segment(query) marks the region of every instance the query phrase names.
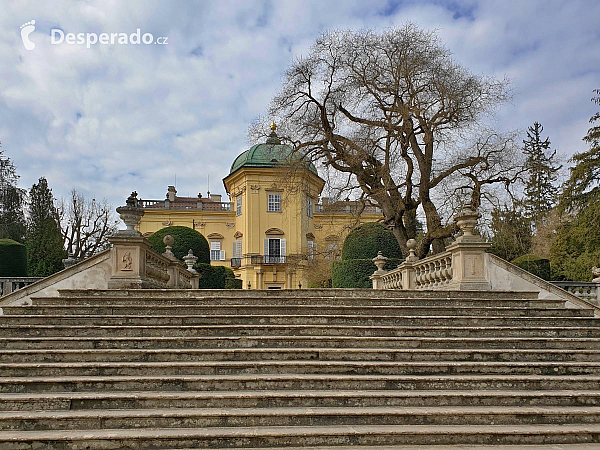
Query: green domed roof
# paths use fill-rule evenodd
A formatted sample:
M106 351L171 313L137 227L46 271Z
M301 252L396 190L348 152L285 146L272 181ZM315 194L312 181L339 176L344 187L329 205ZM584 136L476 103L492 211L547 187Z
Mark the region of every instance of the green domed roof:
M298 153L294 153L293 149L290 145L282 144L274 130L265 141L267 143L257 144L239 155L234 161L230 170L230 175L243 167L275 167L279 164L286 164L297 162L303 158ZM314 174L318 175L316 168L312 163L308 162L307 167Z

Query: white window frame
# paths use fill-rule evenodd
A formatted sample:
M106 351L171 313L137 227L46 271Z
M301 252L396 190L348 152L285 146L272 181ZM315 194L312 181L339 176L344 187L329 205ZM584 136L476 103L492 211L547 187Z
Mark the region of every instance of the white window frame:
M236 216L238 216L242 215L242 198L240 195L236 200Z
M226 252L221 249L221 242L219 241L210 241L210 260L213 261L224 261L225 259L225 253Z
M284 263L286 260L286 239L282 238L273 238L269 237L264 239L264 255L266 263ZM279 241L279 256L275 255L271 255L269 249L269 240Z
M308 259L310 260L314 259L316 252L316 247L317 247L315 242L311 240L309 240L307 241L308 253Z
M270 212L281 212L281 194L268 194L267 201L268 205L267 211Z

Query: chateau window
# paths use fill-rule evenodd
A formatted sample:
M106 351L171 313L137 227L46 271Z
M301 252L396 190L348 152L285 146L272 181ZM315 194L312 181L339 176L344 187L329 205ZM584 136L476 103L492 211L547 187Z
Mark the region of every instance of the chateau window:
M240 238L233 242L232 249L232 257L235 258L241 258L242 256L242 239Z
M268 194L268 212L280 212L281 210L281 195L279 194Z
M336 243L329 243L327 246L327 252L325 258L326 259L338 259L338 244Z
M313 217L313 200L312 198L308 198L307 201L307 211L308 217Z
M264 263L284 263L286 254L286 240L282 238L264 238Z
M236 200L236 216L240 216L242 213L242 198L240 195Z
M309 260L314 259L316 252L316 244L314 241L310 240L308 242L308 258Z
M210 257L211 261L221 261L225 260L225 251L221 250L221 242L219 241L211 241L210 244Z

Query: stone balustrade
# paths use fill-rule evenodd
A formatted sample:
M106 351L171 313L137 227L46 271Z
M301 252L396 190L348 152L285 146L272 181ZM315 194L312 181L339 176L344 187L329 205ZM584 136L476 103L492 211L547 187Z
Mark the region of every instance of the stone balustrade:
M34 283L42 279L41 277L0 277L0 296L7 295L19 289L21 289Z
M566 281L552 281L552 284L563 289L573 295L596 305L600 306L600 282L588 282Z

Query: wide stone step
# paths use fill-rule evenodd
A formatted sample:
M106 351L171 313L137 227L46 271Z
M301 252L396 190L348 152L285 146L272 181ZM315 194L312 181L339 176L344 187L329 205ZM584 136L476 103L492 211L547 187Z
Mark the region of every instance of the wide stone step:
M600 376L592 375L567 376L561 375L488 375L474 374L452 375L371 375L319 374L261 374L207 375L115 376L34 376L30 374L26 377L0 377L0 392L73 392L107 390L118 391L177 391L234 390L312 390L317 389L348 390L352 389L367 390L489 390L509 389L514 390L600 390Z
M283 306L292 307L300 305L304 306L319 305L356 307L387 306L434 307L481 307L488 308L492 307L541 308L563 308L565 300L510 298L449 298L445 296L426 298L384 298L336 297L281 297L241 298L237 296L225 297L177 298L161 298L117 297L63 297L59 298L45 297L32 297L33 304L37 306L55 305L72 306L104 306L121 305L150 307L183 305L202 306L230 305L249 306Z
M456 291L422 290L405 291L399 290L345 289L339 289L323 288L325 289L261 290L238 290L234 291L219 289L211 290L207 289L199 290L165 289L125 289L89 290L81 289L59 290L59 297L64 298L129 298L158 299L162 300L174 298L179 299L235 298L250 301L254 299L275 298L279 299L334 298L344 299L351 298L374 299L423 299L444 297L450 299L538 299L538 293L533 291L492 291L466 290Z
M440 407L401 407L379 406L375 407L299 407L277 408L193 408L117 410L0 412L0 431L13 430L25 431L48 430L114 429L131 428L192 428L215 427L315 426L380 425L483 425L492 423L496 425L561 424L597 424L600 420L600 407L462 407L458 408Z
M230 337L243 338L247 336L317 336L394 337L433 337L437 338L448 337L503 337L594 338L600 338L600 327L583 325L597 325L593 322L586 322L582 325L561 326L525 326L521 325L505 326L441 326L345 325L275 325L271 324L257 325L151 325L153 326L125 324L119 326L109 325L79 325L77 320L72 320L70 325L48 325L42 324L0 325L0 335L6 337L126 337ZM52 317L45 321L35 318L38 322L53 323Z
M395 316L387 315L379 316L341 315L247 315L235 315L184 315L174 316L132 315L128 316L78 315L69 316L33 315L0 316L0 325L41 325L51 323L55 325L117 326L132 325L160 326L173 325L245 325L284 325L288 326L325 325L400 326L455 326L469 327L488 326L555 327L587 326L600 328L600 321L592 317L557 316L551 317L468 316Z
M427 425L346 425L298 427L231 427L179 428L79 430L63 431L5 431L0 436L0 447L9 450L33 448L84 448L91 449L124 448L149 449L234 447L316 446L321 445L352 445L373 446L382 445L483 444L507 445L512 444L579 443L599 443L600 425L592 424L576 424L560 426L542 424L538 425L471 425L467 426Z
M227 348L187 349L97 349L27 350L4 350L0 355L0 363L6 365L18 363L26 363L99 362L205 362L228 361L293 361L298 360L341 361L428 362L457 361L492 362L600 362L600 350L513 349L405 349L383 348L300 348Z
M0 364L0 375L7 377L48 376L120 376L171 375L299 374L344 374L379 375L444 375L467 374L554 375L600 375L600 362L515 362L411 361L345 361L257 360L255 361L215 361L183 362L179 361L159 362L98 362L66 363L24 363Z
M574 407L600 407L600 391L581 391L567 390L545 391L443 390L429 391L407 390L329 390L206 391L190 392L149 391L125 392L114 391L78 392L7 393L0 394L0 410L8 411L126 409L203 408L339 407L367 407L386 406L409 407L451 407L466 406L471 407L518 406L557 407L569 406Z
M249 336L189 337L107 337L0 337L0 349L11 350L36 350L99 349L196 349L277 348L380 348L403 349L557 349L596 350L600 349L600 338L584 338L496 337L492 338L464 337L431 337L341 336Z
M429 306L425 307L401 306L345 306L321 304L288 306L284 305L174 305L158 305L153 307L124 305L96 306L75 306L55 304L56 305L21 307L23 306L9 306L3 307L4 314L8 316L13 315L46 315L55 316L60 315L141 316L179 316L183 315L210 316L268 316L272 315L281 316L348 316L375 317L390 316L394 317L415 316L461 316L552 317L593 317L594 311L589 309L492 307L483 308L473 307L449 307Z

